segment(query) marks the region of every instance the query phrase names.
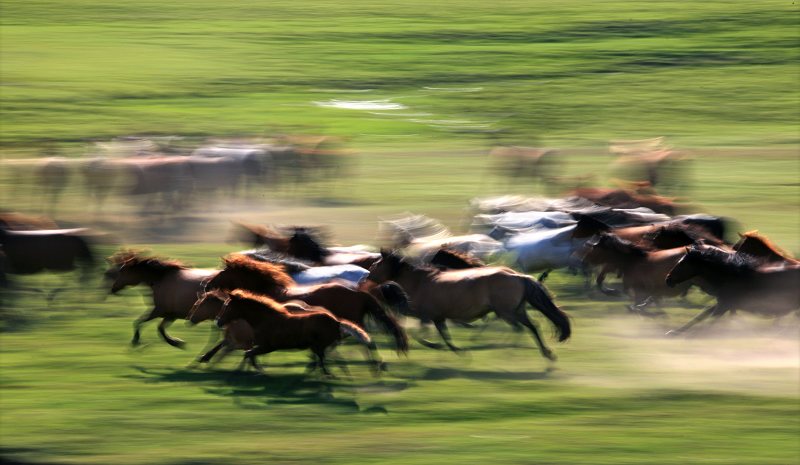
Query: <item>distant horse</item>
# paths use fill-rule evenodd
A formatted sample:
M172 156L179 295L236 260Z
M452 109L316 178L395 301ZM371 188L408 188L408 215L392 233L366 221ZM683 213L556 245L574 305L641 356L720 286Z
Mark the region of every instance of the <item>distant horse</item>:
M668 273L665 282L670 287L679 286L687 282L696 281L703 291L717 298L716 304L706 309L684 325L667 334L680 334L709 316L717 318L729 311L742 310L769 316L778 317L800 309L800 264L783 264L775 266L761 266L759 260L743 254L729 252L710 246L696 246L687 248L684 256Z
M661 213L672 216L676 214L677 206L672 199L652 194L638 193L622 189L606 188L579 188L569 192L569 194L585 198L601 205L617 208L629 208L646 207L657 213Z
M184 342L167 334L166 329L175 319L186 319L199 295L204 289L207 281L215 276L220 271L207 269L192 269L177 261L144 256L131 252L123 252L109 258L112 266L104 275L112 281L110 292L115 294L126 287L144 284L152 288L154 307L134 321L134 334L130 344L138 346L140 338L140 328L143 323L158 318L163 319L158 327L159 334L172 347L182 347Z
M489 156L491 162L499 173L513 179L539 181L543 183L554 177L559 166L559 153L556 149L516 146L497 146L490 151Z
M738 254L745 254L762 259L763 263L778 264L785 263L791 265L795 265L800 264L800 261L791 256L789 253L784 251L774 244L767 238L756 231L751 231L740 235L740 240L732 247Z
M79 280L84 286L90 279L97 262L91 247L90 231L86 229L36 230L15 231L0 228L0 245L6 257L7 273L21 275L30 275L46 271L65 272L76 270L80 271ZM61 288L52 291L48 298L52 299Z
M544 343L535 325L529 318L526 311L526 303L541 311L556 327L560 341L567 340L572 332L568 316L554 304L544 287L529 277L504 267L487 267L459 270L442 271L434 268L414 266L394 253L382 252L382 257L370 270L370 279L377 282L395 280L409 295L411 299L409 314L425 322L433 322L442 337L451 350L459 350L452 342L446 324L447 319L462 322L470 322L480 318L492 311L508 323L517 323L529 328L543 356L554 361L556 356Z
M334 347L345 337L350 336L367 347L374 345L368 334L358 325L350 321L338 318L329 312L316 310L299 313L294 313L286 310L284 305L268 297L241 290L235 290L227 294L219 291L205 294L201 299L212 299L222 307L216 321L218 326L223 327L236 320L244 320L253 328L255 345L243 355L254 367L259 368L254 357L278 350L310 349L317 359L320 368L325 375L331 375L325 364L326 352ZM367 350L368 355L373 367L377 368L379 362L371 357L371 352Z
M369 252L339 252L326 248L305 229L297 228L289 239L288 243L287 254L300 259L307 260L322 265L335 265L352 264L367 269L377 260L380 258L380 254Z
M646 306L653 300L660 308L660 300L665 297L670 297L682 295L689 289L690 284L686 283L676 287L668 287L664 282L666 276L670 269L681 259L685 252L685 247L653 251L612 234L604 233L588 242L578 255L586 262L593 265L605 265L606 269L616 271L622 275L624 291L633 297L633 304L628 307L629 311L646 315L653 315L645 310Z
M207 283L206 290L220 289L227 290L242 289L263 294L282 302L293 300L300 300L310 305L324 307L338 318L342 318L363 326L366 316L370 315L388 333L392 335L398 352L406 352L408 348L407 335L398 321L380 305L379 301L371 293L335 283L298 287L279 265L259 261L242 255L233 254L224 258L225 268Z

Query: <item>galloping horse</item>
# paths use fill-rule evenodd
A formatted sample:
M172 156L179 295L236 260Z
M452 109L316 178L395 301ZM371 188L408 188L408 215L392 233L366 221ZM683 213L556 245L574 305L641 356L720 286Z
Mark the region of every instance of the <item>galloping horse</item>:
M778 317L800 309L800 264L783 264L776 266L761 266L759 260L739 253L733 253L711 246L696 246L687 248L684 257L671 269L666 278L666 284L671 287L695 280L705 292L717 298L716 304L706 309L684 325L667 334L680 334L709 316L718 318L727 312L739 309L760 314Z
M311 310L295 313L287 310L285 306L266 296L254 294L240 289L229 293L213 291L201 297L201 301L212 299L220 308L216 323L218 327L223 327L236 320L244 320L253 328L255 345L243 354L255 368L260 369L254 357L278 350L297 349L310 349L316 357L320 367L325 375L331 374L325 365L326 351L332 348L347 336L352 336L360 343L370 348L373 344L368 334L358 325L344 319L339 319L329 312L322 310ZM373 367L377 368L379 362L371 357L371 352L367 350L368 355Z
M652 300L660 307L660 300L664 297L680 296L689 289L689 283L673 288L666 286L664 280L668 272L681 258L685 252L685 247L654 251L620 238L613 234L603 233L598 237L589 241L579 254L585 262L594 265L602 265L606 271L616 271L622 275L624 291L632 295L634 303L627 308L631 311L645 315L651 315L644 309Z
M327 309L338 318L342 318L363 326L366 315L373 317L395 340L395 345L398 352L406 352L408 348L407 336L398 321L380 305L379 301L371 293L335 283L298 287L279 265L259 261L243 255L232 254L224 258L225 268L207 282L206 290L220 289L225 290L243 289L253 292L264 294L280 302L299 300L313 306L319 306Z
M409 314L425 322L433 322L442 337L451 350L459 350L452 344L446 323L447 319L462 322L469 322L480 318L492 311L509 324L517 323L529 328L543 356L554 361L557 357L544 343L535 325L526 314L526 303L541 311L556 327L560 341L567 340L572 332L568 316L554 304L543 286L528 276L520 274L509 268L501 267L487 267L459 270L442 271L434 268L414 266L396 254L383 251L381 259L370 268L370 279L377 282L396 280L411 297Z
M96 260L90 244L89 229L38 230L16 231L0 228L0 246L5 255L7 273L11 274L28 275L46 271L65 272L80 269L80 282L84 284L89 280L96 264ZM48 297L50 300L61 289L54 289Z
M143 323L158 318L163 318L158 327L159 333L168 344L174 347L182 347L185 341L169 336L165 330L175 319L185 319L189 314L199 294L204 290L206 282L217 274L219 270L201 269L192 269L177 261L143 256L133 252L127 251L116 254L109 259L112 266L104 275L113 281L110 292L115 294L127 287L144 283L152 289L154 307L134 321L134 333L131 344L138 345L140 338L140 328Z

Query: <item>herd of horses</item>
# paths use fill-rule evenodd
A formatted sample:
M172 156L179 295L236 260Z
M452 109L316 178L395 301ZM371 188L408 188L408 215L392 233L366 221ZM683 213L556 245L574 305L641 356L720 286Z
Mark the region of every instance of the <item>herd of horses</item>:
M455 235L432 219L419 215L385 220L381 226L393 246L378 251L370 246L326 247L324 227L284 227L233 223L235 237L255 248L233 252L223 258L220 268L196 269L178 261L122 249L107 259L109 266L103 274L109 292L115 294L128 287L142 285L151 288L153 307L135 321L132 345L140 344L142 324L159 319L158 332L167 343L178 348L185 344L166 330L176 319L195 324L212 320L222 331L216 342L195 360L204 364L236 350L244 350L242 362L260 370L257 356L280 350L309 349L314 357L310 366L330 375L326 362L343 339L351 339L363 346L366 359L376 373L385 368L371 333L378 330L389 335L398 354L409 351L409 339L400 317L417 319L423 329L432 323L449 349L459 351L449 334L448 323L470 325L492 313L515 328L529 331L544 358L557 360L527 310L533 307L552 324L559 342L571 338L572 318L558 306L543 283L551 271L562 269L585 276L586 292L629 296L628 311L645 316L659 315L662 299L684 296L693 285L716 300L714 304L668 335L683 333L702 320L741 310L779 318L800 309L800 263L757 232L743 233L735 244L728 240L730 221L707 215L676 216L641 205L615 205L614 200L624 197L609 191L602 196L543 199L508 197L476 200L471 234ZM0 287L4 296L0 305L14 305L8 297L15 289L8 276L79 269L82 286L88 284L99 262L92 251L90 230L41 229L9 214L0 218ZM607 278L616 275L621 281L619 290L608 286ZM423 346L443 346L418 337ZM527 273L542 272L538 280Z
M14 183L30 178L44 204L40 206L52 213L58 205L62 194L70 183L79 184L98 214L111 196L136 199L142 213L174 213L190 206L197 198L232 198L246 193L259 186L296 185L305 184L318 179L327 179L342 169L344 163L342 155L341 142L334 138L322 136L283 136L266 141L213 141L194 147L157 144L148 139L133 138L93 144L88 157L76 158L50 156L43 158L4 160L3 167L13 178L8 181Z

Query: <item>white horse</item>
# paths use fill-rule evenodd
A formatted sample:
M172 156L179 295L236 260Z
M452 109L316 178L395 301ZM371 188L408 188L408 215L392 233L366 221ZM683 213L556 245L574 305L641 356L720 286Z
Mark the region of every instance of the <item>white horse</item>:
M576 269L581 267L581 261L572 255L585 240L573 239L572 234L576 227L574 224L555 229L542 229L516 235L507 239L505 243L505 249L514 255L514 261L519 268L526 272L544 271L538 281L543 281L553 269L569 267Z

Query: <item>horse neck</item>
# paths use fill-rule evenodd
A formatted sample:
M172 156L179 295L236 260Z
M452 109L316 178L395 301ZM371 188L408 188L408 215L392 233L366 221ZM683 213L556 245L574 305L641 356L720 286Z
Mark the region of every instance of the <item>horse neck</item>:
M784 257L774 251L761 241L749 237L744 239L740 246L736 250L740 253L746 254L761 258L767 258L774 261L777 260L779 261L784 260Z
M438 274L439 270L432 270L417 268L407 264L404 264L392 279L396 282L414 299L414 294L418 291L419 287L427 281L429 281L432 274Z
M151 269L141 269L140 272L141 279L138 281L147 285L152 288L154 288L166 278L169 275L180 270L175 269L168 269L158 270L150 268Z

